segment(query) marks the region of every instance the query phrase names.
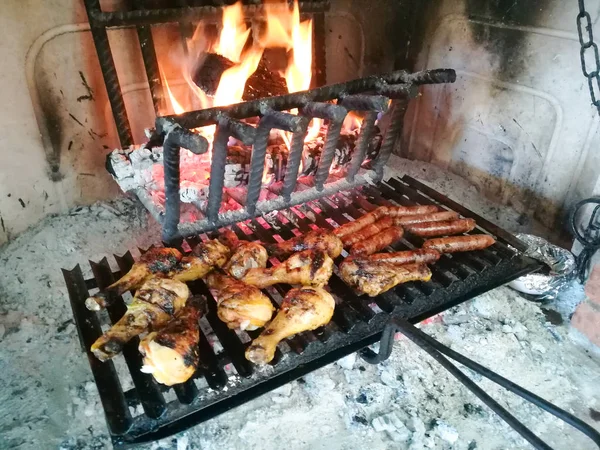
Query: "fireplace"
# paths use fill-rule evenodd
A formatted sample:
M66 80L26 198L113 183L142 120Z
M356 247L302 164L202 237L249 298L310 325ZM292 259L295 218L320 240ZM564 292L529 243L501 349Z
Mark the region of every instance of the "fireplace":
M530 6L441 2L428 10L417 2L375 2L299 1L297 5L262 5L254 1L223 7L199 1L104 2L86 0L73 11L80 24L53 27L36 40L27 57L27 77L41 142L42 163L24 171L2 199L0 239L9 239L44 214L126 193L141 203L161 226L163 243L187 254L198 244L217 237L221 228L230 227L239 238L273 244L317 228L331 231L383 206L404 207L432 205L478 223L472 235L493 235L498 241L491 247L472 254L443 256L432 271L432 282L410 282L370 301L345 285L339 274L341 260L337 260L329 288L338 300L331 324L287 339L267 371L258 370L244 358L244 349L259 332L234 333L219 322L212 294L201 280L190 284L191 293L207 298L206 322L200 334L201 364L194 378L169 390L139 370L142 361L134 344L123 350L124 360L134 387L123 390L122 369L89 358L114 444L126 446L167 436L243 403L379 340L383 332L381 359L400 318L416 323L524 274L539 269L539 263L523 255L524 245L510 233L487 219L411 176L399 176L389 165L390 158L426 161L466 178L484 195L519 212L518 222L556 242L564 242L566 234L561 228L570 205L598 190L598 174L594 169L597 120L570 114L576 107L587 112L588 97L569 95L552 85L553 74L566 72L568 81L576 78L569 65L539 60L549 38L570 49L575 34L537 26L544 21L553 23L553 14L537 12ZM105 317L84 309L85 298L127 272L135 261L130 253L115 257L113 268L106 259L91 263L92 278L78 268L63 271L77 328L84 350L125 311L125 302L117 302ZM422 246L423 240L410 234L391 248L406 252ZM67 56L54 47L65 40L78 49ZM287 287L276 288L270 301L279 305ZM272 37L267 24L277 24L287 32ZM42 181L25 190L17 190L33 176ZM224 41L229 25L235 30L232 41ZM230 84L218 82L240 74ZM548 1L548 11L561 7ZM378 360L365 352L364 360Z

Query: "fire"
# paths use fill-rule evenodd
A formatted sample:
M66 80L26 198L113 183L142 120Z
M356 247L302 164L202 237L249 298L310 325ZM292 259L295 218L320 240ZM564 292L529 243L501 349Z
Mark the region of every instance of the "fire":
M210 39L201 23L188 41L188 57L181 66L183 78L189 87L188 98L176 98L165 76L161 72L168 101L166 113L182 114L187 111L218 106L224 106L241 102L247 80L256 70L261 60L264 50L268 48L284 48L287 52L287 67L279 73L286 79L287 88L290 93L310 89L312 74L312 20L301 21L298 2L295 0L291 9L286 1L278 4L265 3L265 13L266 25L262 32L253 34L244 17L242 3L239 2L224 8L220 31L216 39ZM195 71L209 53L221 55L234 64L222 73L214 96L207 95L194 81ZM305 143L319 137L323 121L319 119L313 119L308 128ZM214 138L215 126L198 128L196 131L205 136L211 145ZM282 136L289 150L291 135L281 132ZM267 182L269 177L265 174L262 181ZM209 151L208 158L209 165L211 160ZM200 176L204 178L205 172Z

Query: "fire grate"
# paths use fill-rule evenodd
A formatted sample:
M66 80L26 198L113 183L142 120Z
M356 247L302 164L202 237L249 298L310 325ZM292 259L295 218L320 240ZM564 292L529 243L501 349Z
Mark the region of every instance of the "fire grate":
M90 262L94 278L85 281L80 266L63 272L81 342L87 354L105 412L109 430L115 446L121 448L166 437L209 419L377 341L390 318L400 317L415 323L539 268L539 263L522 255L524 245L515 237L434 190L408 176L341 192L238 224L231 227L242 239L274 242L279 238L286 239L315 227L333 228L381 205L435 204L476 220L478 227L472 233L488 233L497 237L497 243L488 249L462 254L445 255L431 267L433 275L429 283L416 282L406 283L376 298L358 296L334 273L328 285L336 300L336 309L332 321L326 326L312 332L305 332L280 343L274 362L265 368L256 368L243 357L249 338L254 338L259 332L249 332L246 338L227 328L217 317L215 302L202 280L190 283L191 293L207 297L207 311L200 343L201 364L193 380L170 388L157 384L150 375L142 373L137 337L124 348L123 355L129 374L119 374L112 360L101 364L88 349L102 332L100 314L86 310L85 301L91 290L104 287L128 271L134 262L130 253L114 258L120 270L113 272L106 257L98 263ZM393 248L400 250L421 246L420 238L408 236ZM110 322L115 323L125 311L125 303L121 301L108 310ZM287 290L278 284L278 290L265 292L275 301ZM187 238L190 247L210 236ZM134 388L124 391L123 384L130 375ZM140 408L144 411L136 416L129 411Z
M185 238L254 217L273 210L285 208L366 183L369 179L381 181L384 168L402 131L403 119L409 100L417 95L418 86L426 84L453 83L457 78L453 69L435 69L412 73L398 71L285 95L254 100L222 107L214 107L156 119L156 129L149 142L162 143L163 151L165 209L157 207L142 188L135 191L137 196L163 228L163 241L175 245ZM197 155L207 153L210 145L206 138L191 130L208 125L217 125L214 137L206 207L195 212L199 219L192 222L181 223L180 184L180 149L185 148ZM248 183L242 199L236 198L241 208L221 213L222 202L227 190L225 186L225 175L230 136L252 147ZM292 133L287 165L282 183L274 192L272 185L268 189L274 198L260 201L267 148L271 130L280 130ZM298 178L308 125L313 118L327 120L327 130L317 169L310 182L311 186L304 190L298 189ZM339 145L342 125L347 115L354 110L366 113L360 129L360 133L344 177L335 177L330 172L336 149ZM371 170L359 172L368 159L367 152L378 116L385 113L389 122L377 156L369 164ZM260 118L256 128L239 119ZM300 109L300 114L289 114L293 109ZM114 166L108 167L114 175Z

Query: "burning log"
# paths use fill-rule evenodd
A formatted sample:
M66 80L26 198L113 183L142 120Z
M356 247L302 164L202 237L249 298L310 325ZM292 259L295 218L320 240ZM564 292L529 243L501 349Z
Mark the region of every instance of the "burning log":
M263 55L254 73L247 79L243 95L243 100L252 100L260 98L280 95L284 95L288 93L287 85L285 79L278 74L269 69L267 60ZM192 76L193 80L198 87L209 96L215 96L222 75L225 71L236 65L234 62L223 56L215 53L206 53L205 59Z
M192 77L196 85L209 96L214 96L217 90L223 72L235 65L236 64L224 56L214 53L206 53L205 58L201 65L196 70Z

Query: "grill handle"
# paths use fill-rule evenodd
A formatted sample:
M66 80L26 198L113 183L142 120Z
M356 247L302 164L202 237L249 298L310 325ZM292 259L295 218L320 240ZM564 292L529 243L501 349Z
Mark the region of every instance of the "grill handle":
M361 350L360 355L365 361L371 364L376 364L389 358L393 347L395 333L400 332L431 356L471 391L485 404L496 413L535 448L545 450L553 450L549 446L491 397L453 364L446 356L478 373L554 416L585 434L600 448L600 434L590 426L578 418L485 367L445 346L404 319L396 317L391 319L385 327L381 337L379 354L367 348Z

